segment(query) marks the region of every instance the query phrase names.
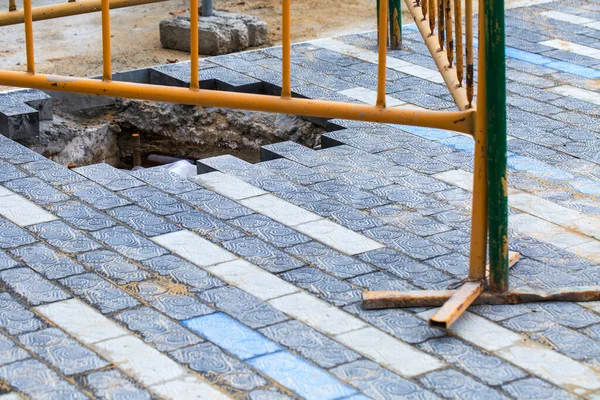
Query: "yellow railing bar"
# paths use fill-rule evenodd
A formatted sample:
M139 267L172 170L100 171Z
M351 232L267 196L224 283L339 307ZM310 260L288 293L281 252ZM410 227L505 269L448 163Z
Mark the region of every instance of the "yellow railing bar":
M468 102L465 88L459 86L456 74L454 69L447 69L448 63L447 53L444 51L439 51L439 42L435 35L430 35L428 23L422 16L421 9L415 6L412 0L405 0L408 9L413 16L416 24L432 57L434 60L459 110L464 110L468 108ZM433 13L434 8L429 10L430 18Z
M385 98L386 94L386 69L387 47L387 31L388 9L388 0L381 0L379 7L378 45L378 74L377 95L376 106L379 107L385 108L386 104Z
M479 73L478 82L478 100L476 116L474 162L472 209L472 221L470 251L469 280L485 280L488 225L487 172L487 127L486 118L485 52L482 44L478 50L478 69ZM479 32L483 32L484 18L479 18ZM481 17L483 9L483 3L481 1L479 11Z
M438 34L439 50L441 53L444 49L445 35L445 29L444 4L445 0L437 0L438 2Z
M102 36L103 64L103 80L112 80L111 61L111 41L110 34L111 36L110 25L110 0L102 0L101 8Z
M436 10L436 0L429 0L429 25L430 31L429 36L433 36L435 31ZM424 0L422 1L426 1L428 0Z
M16 1L14 0L9 0L9 12L16 11L17 7L16 6Z
M471 108L474 95L474 75L473 32L473 19L472 0L465 0L465 18L466 40L466 86L468 104Z
M281 97L286 98L291 98L291 4L291 0L282 0L282 86Z
M463 44L462 17L462 13L461 0L454 0L455 43L456 49L456 68L458 84L459 87L462 86L463 76L464 75L463 68Z
M31 0L24 0L24 14L25 22L24 20L26 43L27 72L33 74L35 73L34 52L34 47L32 17L32 9Z
M454 47L453 36L452 27L453 29L452 16L452 0L444 0L445 11L446 25L446 47L448 62L448 68L452 68L453 60L453 53Z
M199 11L198 0L190 0L190 47L191 59L190 66L191 69L190 74L190 90L195 91L199 91L199 31Z
M77 93L91 95L100 95L133 99L167 102L194 105L279 113L326 118L336 118L427 127L455 131L470 134L474 132L474 110L462 111L434 111L399 107L383 108L369 105L295 98L283 99L277 96L226 92L211 90L192 91L186 88L124 82L39 74L32 75L23 72L9 71L0 71L0 85Z
M100 11L101 7L101 0L81 0L76 2L68 2L35 7L32 9L33 21L45 20L80 14L95 12ZM17 11L0 12L0 26L5 26L23 23L25 20L23 10L15 10ZM160 2L169 0L110 0L110 8L114 9Z

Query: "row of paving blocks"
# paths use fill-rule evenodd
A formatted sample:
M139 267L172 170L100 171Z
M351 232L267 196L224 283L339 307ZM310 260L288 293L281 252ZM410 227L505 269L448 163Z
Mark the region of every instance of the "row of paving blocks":
M16 140L39 136L40 121L52 120L52 106L54 101L55 107L66 112L73 112L113 105L116 98L97 96L81 95L70 93L25 89L0 93L0 134ZM200 60L199 69L200 89L250 93L278 96L281 92L281 74L274 70L256 69L252 62L229 55ZM190 61L134 70L113 74L113 81L119 81L180 87L190 87ZM324 94L328 99L354 103L358 100L306 83L293 86L292 96L302 98L314 98ZM326 128L327 120L319 118L306 118L311 121ZM235 68L246 73L236 72Z

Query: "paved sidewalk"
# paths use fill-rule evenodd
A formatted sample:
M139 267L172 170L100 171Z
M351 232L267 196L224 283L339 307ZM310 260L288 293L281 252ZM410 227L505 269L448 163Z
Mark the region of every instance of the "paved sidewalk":
M367 311L360 307L361 290L443 289L465 277L468 263L473 139L453 132L403 126L329 120L319 151L289 141L262 147L262 163L252 164L228 155L198 161L202 174L188 182L159 167L128 173L103 163L69 170L0 135L0 382L0 400L24 398L45 399L123 398L132 399L393 399L547 399L600 398L600 303L559 303L472 307L449 333L427 326L428 308ZM600 97L600 4L561 0L507 11L507 39L511 248L524 257L511 271L512 287L558 288L597 285L600 277ZM292 90L298 95L313 98L372 103L376 89L376 38L373 32L297 44L293 49ZM452 100L414 25L404 27L404 50L388 52L388 105L454 110ZM274 48L203 60L200 78L222 90L275 91L280 84L280 49ZM189 83L185 62L150 69L152 79L175 85Z

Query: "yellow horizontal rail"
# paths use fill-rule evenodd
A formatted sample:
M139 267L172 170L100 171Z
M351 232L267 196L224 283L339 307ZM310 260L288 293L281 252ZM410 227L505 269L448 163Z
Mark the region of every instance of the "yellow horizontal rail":
M33 21L45 20L74 15L97 12L101 10L101 0L80 0L75 2L68 2L36 7L32 8L32 13ZM14 10L16 11L0 12L0 26L5 26L23 23L25 20L23 10ZM169 0L110 0L110 9L115 9L146 4L168 1Z
M427 127L455 131L468 134L474 133L475 110L459 111L433 111L403 107L384 108L368 105L295 98L284 98L266 95L224 92L212 90L193 91L185 88L124 82L107 81L85 78L79 78L11 71L0 71L0 85L69 92L91 95L100 95L154 101L170 102L184 104L292 114L303 116L346 119Z

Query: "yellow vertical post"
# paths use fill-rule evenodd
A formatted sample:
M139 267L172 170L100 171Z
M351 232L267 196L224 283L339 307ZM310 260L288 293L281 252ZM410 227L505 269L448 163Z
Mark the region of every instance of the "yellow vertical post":
M438 40L440 47L439 51L444 51L445 35L445 4L447 0L438 0Z
M16 11L17 7L16 6L16 1L14 0L9 0L9 11Z
M435 30L436 12L436 0L429 0L429 18L430 36L433 36Z
M474 51L473 42L473 21L472 0L465 0L465 19L466 41L466 90L469 107L471 107L474 95L474 58L473 49Z
M35 73L34 52L34 48L32 18L32 11L31 0L24 0L24 19L26 42L27 71L27 73Z
M454 11L455 33L456 60L455 62L456 66L458 85L459 87L462 86L463 76L463 42L462 19L462 13L461 0L454 0Z
M485 67L485 57L484 46L480 44L479 49L478 70L479 74L478 81L478 101L476 113L476 125L474 137L475 141L473 190L472 203L472 219L470 253L469 280L485 280L488 224L487 160L487 137ZM479 17L479 24L480 37L483 37L483 18ZM482 14L483 2L480 2L480 17ZM473 17L467 14L467 18Z
M282 88L281 97L286 98L291 98L291 0L282 0Z
M379 11L378 42L378 76L377 95L376 106L385 108L386 104L385 100L386 90L386 69L387 47L387 30L388 8L388 0L381 0Z
M190 0L190 58L190 90L199 91L199 71L198 73L199 65L199 38L198 27L199 21L198 0Z
M446 30L447 53L447 57L449 62L448 68L452 68L453 60L453 54L454 48L453 35L452 28L453 30L452 15L452 0L444 0L445 8Z
M103 60L103 80L112 80L111 61L111 41L110 37L111 33L110 28L110 4L109 0L102 0L101 4L102 34Z

